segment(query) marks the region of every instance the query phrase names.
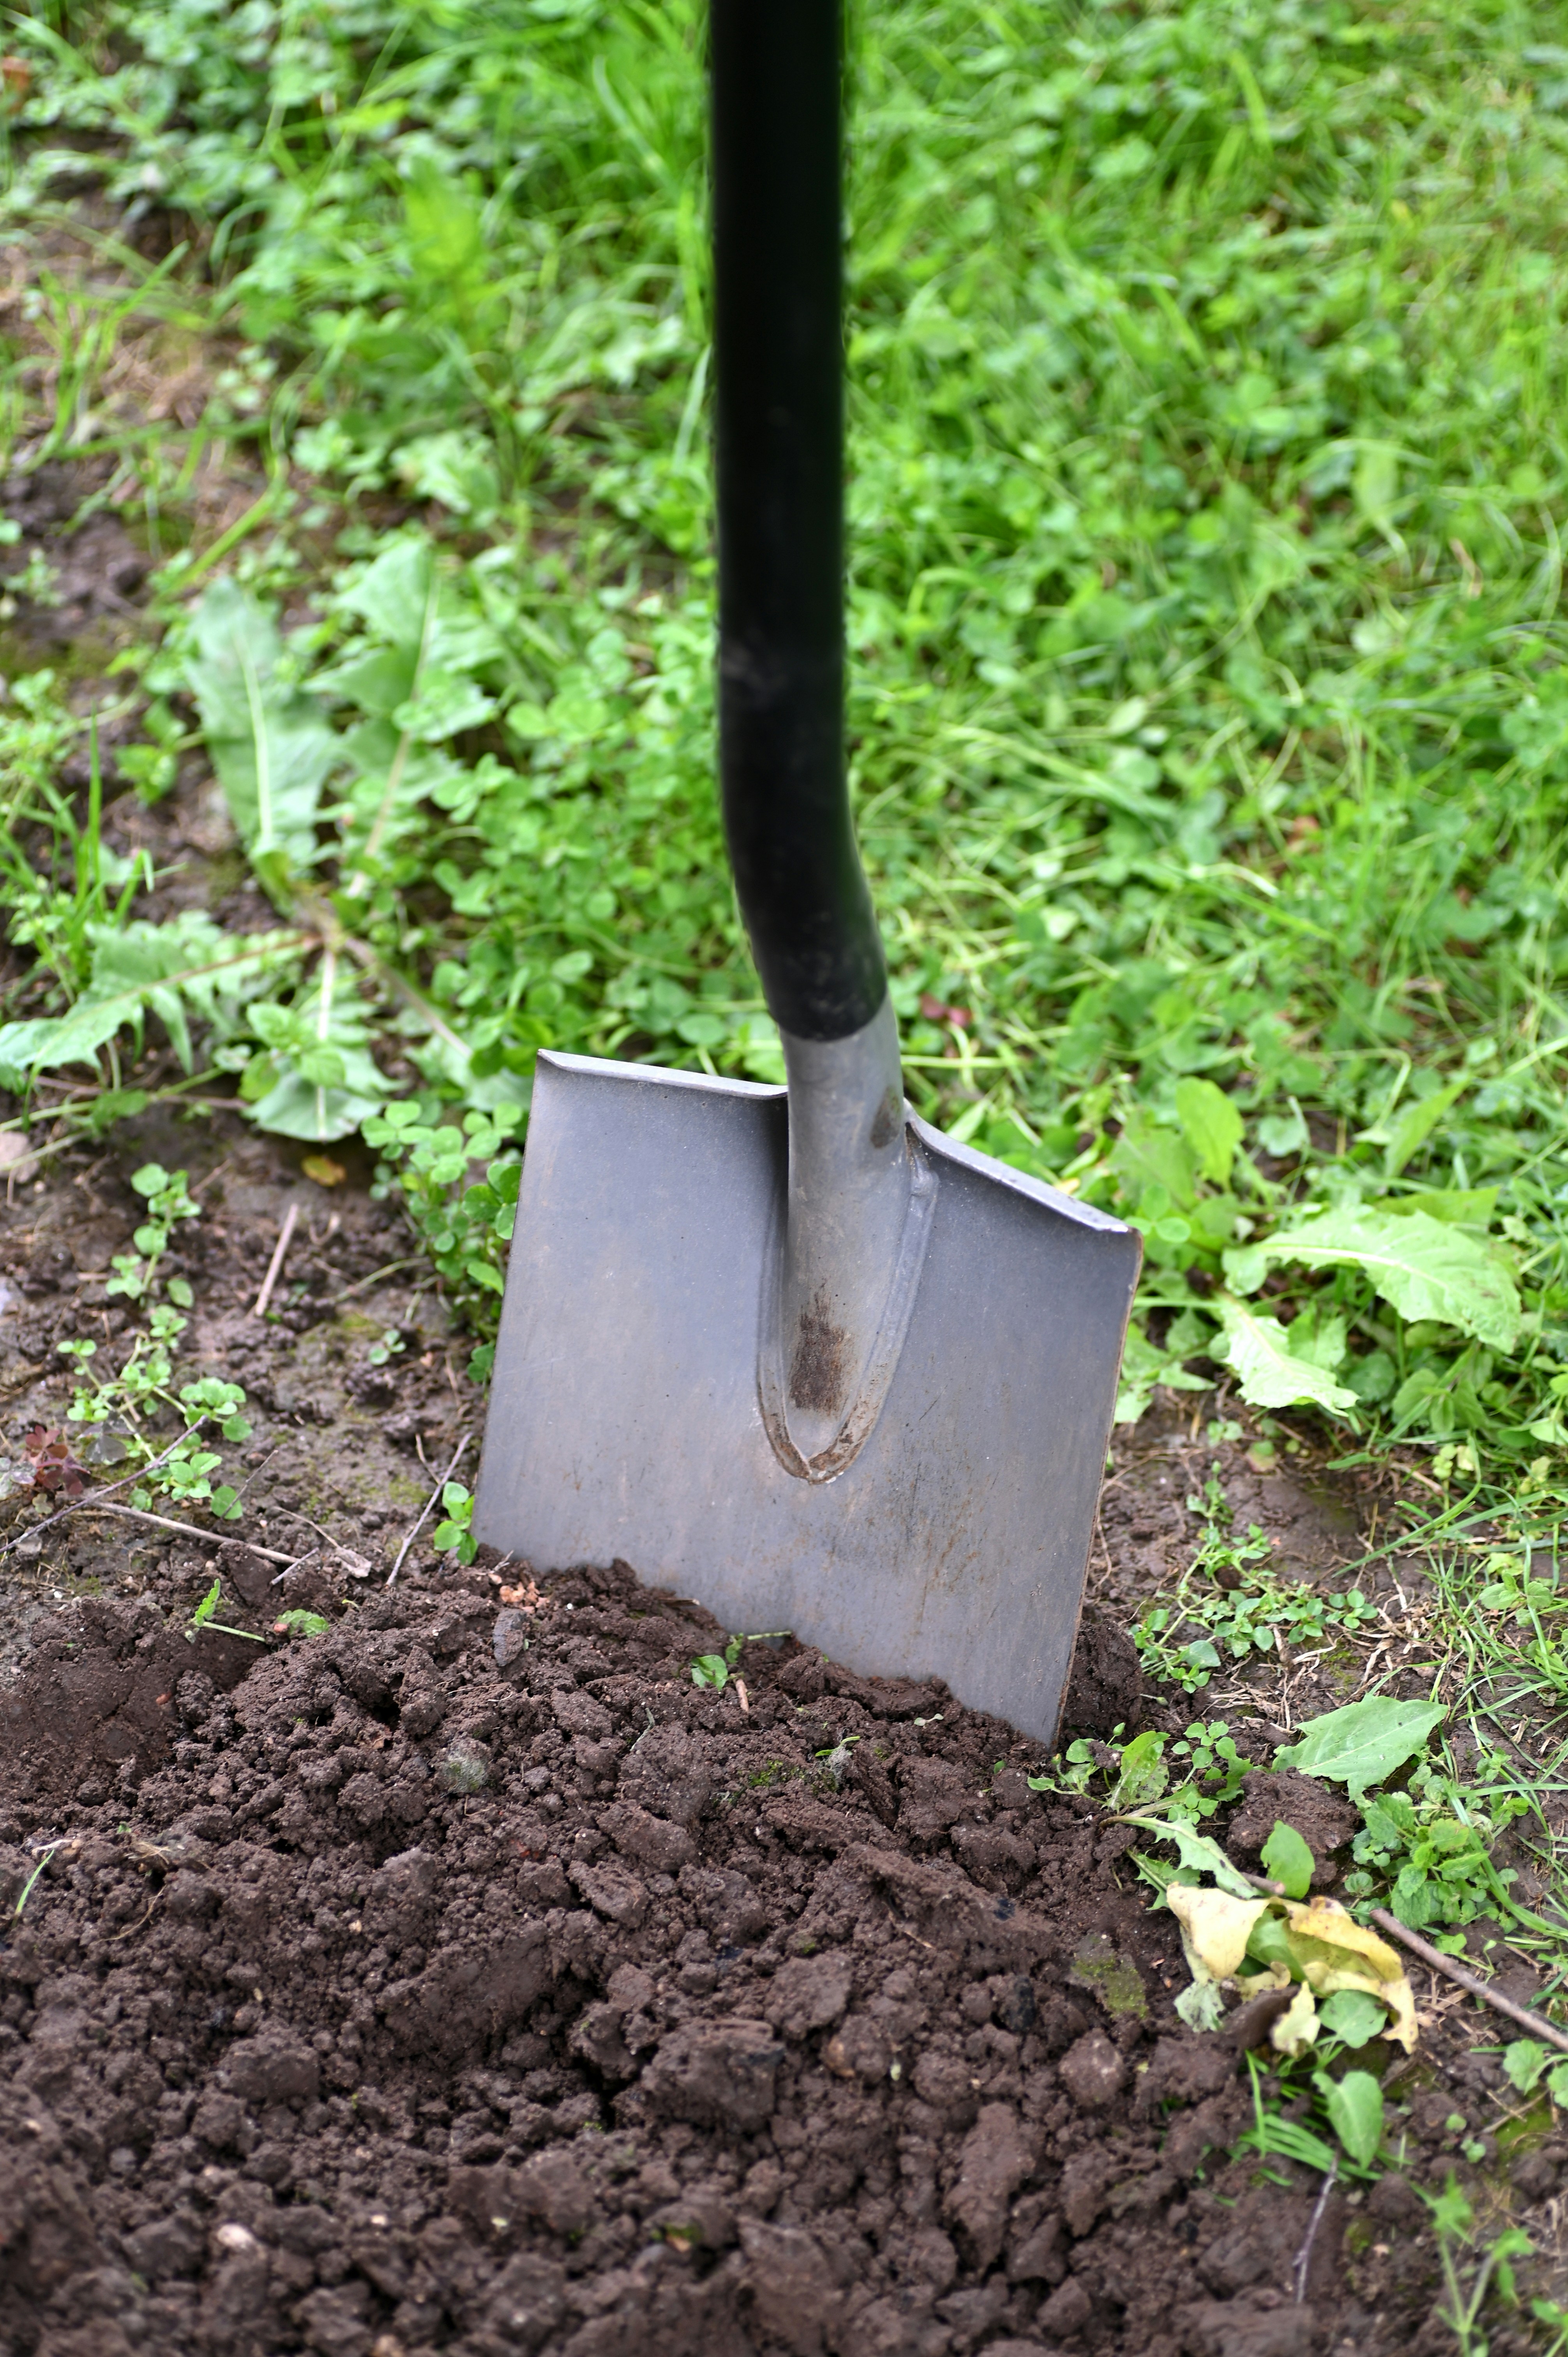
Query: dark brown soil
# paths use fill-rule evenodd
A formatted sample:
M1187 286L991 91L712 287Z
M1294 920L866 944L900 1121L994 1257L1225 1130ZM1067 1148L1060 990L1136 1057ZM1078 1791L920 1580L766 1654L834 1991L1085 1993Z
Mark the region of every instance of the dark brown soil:
M265 1652L230 1636L187 1640L155 1601L83 1601L35 1623L26 1669L4 1699L0 1903L11 1915L44 1839L63 1836L0 1958L0 2349L8 2357L120 2357L126 2351L378 2357L552 2350L585 2357L770 2352L1033 2357L1052 2350L1251 2357L1444 2347L1423 2207L1402 2176L1327 2198L1295 2301L1292 2279L1319 2187L1290 2165L1225 2157L1250 2112L1236 2046L1184 2031L1171 2009L1184 1977L1173 1919L1148 1909L1118 1832L1080 1803L1031 1792L1039 1750L932 1688L860 1681L792 1644L747 1646L726 1692L694 1689L688 1665L715 1637L699 1608L639 1588L627 1566L549 1578L539 1599L518 1566L444 1571L427 1557L393 1590L354 1601L328 1635ZM1414 2172L1441 2180L1461 2109L1484 2127L1500 2076L1451 2015L1402 2090ZM1526 2164L1536 2197L1555 2191L1561 2152L1545 2145Z

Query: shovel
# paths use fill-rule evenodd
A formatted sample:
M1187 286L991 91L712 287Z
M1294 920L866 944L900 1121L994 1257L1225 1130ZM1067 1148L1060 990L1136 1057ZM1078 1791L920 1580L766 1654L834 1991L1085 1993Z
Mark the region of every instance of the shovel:
M644 1580L699 1599L730 1629L789 1630L862 1675L946 1680L958 1700L1051 1740L1069 1667L1141 1242L1129 1227L934 1130L907 1105L883 950L853 833L844 761L838 0L712 0L711 31L719 572L719 727L724 817L738 898L768 1007L781 1033L788 1088L547 1051L538 1062L473 1523L477 1537L542 1568L627 1559Z

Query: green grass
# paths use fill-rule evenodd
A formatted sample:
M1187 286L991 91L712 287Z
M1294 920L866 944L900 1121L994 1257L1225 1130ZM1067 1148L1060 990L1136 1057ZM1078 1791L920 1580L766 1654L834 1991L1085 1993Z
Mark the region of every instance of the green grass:
M1202 1383L1219 1355L1259 1412L1317 1399L1359 1450L1408 1442L1451 1484L1555 1512L1568 1374L1562 1157L1568 991L1561 845L1568 774L1568 634L1561 616L1568 53L1545 6L1194 4L1149 11L899 0L853 19L850 257L853 777L917 1102L955 1132L1140 1221L1150 1254L1126 1412L1160 1379ZM16 348L1 409L21 464L64 447L109 449L161 554L162 647L130 662L154 701L139 782L156 792L178 735L204 726L255 866L297 936L198 1034L272 1125L330 1135L383 1103L389 1041L424 1073L423 1110L521 1111L540 1045L778 1073L724 866L714 802L701 12L616 0L504 0L499 8L39 0L15 30L36 80L11 123L0 236L22 246L89 169L121 208L168 207L183 250L156 272L102 236L84 291L41 281L36 313L55 375ZM201 425L179 430L114 392L115 336L188 337L193 317L226 337ZM56 859L54 930L53 968L11 1010L43 1017L101 981L81 948L104 931ZM256 497L216 549L189 544L204 447L251 465ZM262 607L308 595L313 615L267 653L256 705L224 645L263 641L255 606L194 596L230 571ZM253 719L303 755L284 820L256 810ZM1373 1282L1397 1211L1426 1278L1447 1253L1447 1291ZM48 701L16 719L15 811L41 809L36 747ZM1301 1256L1303 1213L1331 1207L1361 1223L1348 1254Z

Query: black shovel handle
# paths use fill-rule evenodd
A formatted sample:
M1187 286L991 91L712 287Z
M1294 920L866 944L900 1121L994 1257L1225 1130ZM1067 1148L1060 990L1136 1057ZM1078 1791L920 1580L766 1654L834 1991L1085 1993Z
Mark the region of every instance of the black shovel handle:
M886 996L886 963L851 822L844 755L843 366L840 160L841 29L838 0L711 0L718 544L720 761L725 832L740 903L768 1007L782 1029L806 1040L836 1040L866 1025Z

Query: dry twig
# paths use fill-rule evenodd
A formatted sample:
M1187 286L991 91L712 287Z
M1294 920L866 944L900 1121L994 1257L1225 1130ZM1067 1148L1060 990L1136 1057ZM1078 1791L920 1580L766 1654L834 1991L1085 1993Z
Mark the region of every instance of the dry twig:
M1401 1943L1434 1970L1448 1977L1460 1987L1512 2019L1534 2036L1568 2053L1568 2033L1531 2009L1520 2006L1398 1921L1386 1909L1370 1909L1370 1920L1391 1937Z
M451 1478L467 1446L471 1436L466 1433L461 1437L445 1470L438 1479L415 1523L404 1541L386 1582L388 1589L394 1584L406 1557L441 1494L447 1480Z
M1338 2158L1336 2154L1324 2179L1309 2223L1307 2232L1293 2263L1293 2274L1295 2306L1304 2305L1313 2248L1328 2198L1337 2179Z
M227 1539L219 1534L182 1522L118 1503L104 1503L94 1498L85 1498L79 1502L77 1511L91 1511L118 1515L168 1531L190 1536L209 1544L236 1544L252 1553L292 1568L300 1559L270 1548L248 1538Z
M252 1316L260 1318L265 1315L276 1283L281 1274L285 1257L299 1218L299 1208L296 1201L291 1201L287 1208L279 1237L252 1312Z

